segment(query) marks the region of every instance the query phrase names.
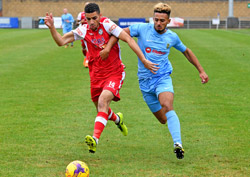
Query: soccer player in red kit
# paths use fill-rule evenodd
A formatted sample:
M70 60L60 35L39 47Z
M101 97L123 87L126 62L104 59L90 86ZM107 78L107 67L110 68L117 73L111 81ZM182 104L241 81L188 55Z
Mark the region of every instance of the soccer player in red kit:
M89 152L94 153L100 137L108 121L109 120L114 121L125 137L128 133L128 131L123 121L123 113L114 114L109 106L112 100L115 101L119 101L120 99L119 91L123 83L125 76L124 67L121 61L120 54L120 48L118 43L114 43L117 41L116 37L128 43L129 47L135 52L146 68L150 70L153 73L159 69L156 65L148 60L146 60L142 52L137 44L129 35L113 22L107 18L102 22L100 22L101 18L100 10L98 5L94 3L89 3L85 8L85 13L88 24L81 26L62 36L55 30L52 13L46 13L45 23L49 28L52 36L59 47L75 40L83 39L87 45L89 56L89 68L91 91L91 98L97 110L97 114L95 121L93 136L88 135L85 137L85 141L88 146Z

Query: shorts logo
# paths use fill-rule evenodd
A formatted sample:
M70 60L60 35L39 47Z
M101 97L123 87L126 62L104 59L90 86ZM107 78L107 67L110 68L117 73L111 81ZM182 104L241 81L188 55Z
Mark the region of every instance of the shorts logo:
M115 82L110 81L109 85L107 86L115 90L114 86L115 88Z
M151 48L148 47L145 49L146 53L150 53L151 52Z

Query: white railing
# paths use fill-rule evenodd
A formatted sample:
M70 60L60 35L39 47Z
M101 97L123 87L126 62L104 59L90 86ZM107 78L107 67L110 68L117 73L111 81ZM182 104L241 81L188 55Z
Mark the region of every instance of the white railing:
M213 24L213 20L214 18L209 17L205 18L189 17L188 18L184 18L184 26L183 28L189 29L194 28L198 28L215 29L227 29L228 27L228 23L227 18L220 19L220 23L218 24ZM240 21L239 22L236 28L242 29L243 28L250 28L250 17L241 17L237 19Z

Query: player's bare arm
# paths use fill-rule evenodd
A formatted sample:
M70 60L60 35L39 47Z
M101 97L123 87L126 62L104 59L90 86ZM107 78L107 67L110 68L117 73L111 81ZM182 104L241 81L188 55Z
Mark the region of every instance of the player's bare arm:
M123 29L128 35L130 35L130 31L128 27Z
M199 73L201 80L202 83L204 84L208 82L209 81L209 77L208 76L199 62L197 58L192 51L188 48L183 52L184 55L189 61L191 63L196 67Z
M47 25L50 30L51 34L54 40L57 44L58 46L62 46L66 44L74 41L74 36L73 32L66 33L65 35L61 36L60 33L58 33L54 25L54 22L52 13L48 14L48 11L46 14L45 21L46 27Z
M146 59L138 45L134 40L132 37L131 39L131 37L127 31L124 30L120 33L119 38L120 39L126 42L127 42L130 47L137 55L143 64L144 64L145 68L149 69L152 73L156 74L156 71L160 68L156 66L159 65L151 62L152 61L150 61Z
M102 51L99 53L101 58L103 59L101 60L105 60L109 55L111 48L117 43L118 39L117 37L116 39L116 37L112 35L109 40L107 44L105 45L107 46L104 46Z

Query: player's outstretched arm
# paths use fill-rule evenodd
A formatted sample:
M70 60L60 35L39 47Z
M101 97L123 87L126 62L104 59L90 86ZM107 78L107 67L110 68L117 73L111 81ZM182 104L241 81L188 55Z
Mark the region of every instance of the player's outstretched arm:
M47 25L49 29L54 40L57 44L58 46L62 46L66 44L74 41L74 36L73 32L66 33L65 35L61 36L57 31L54 25L54 22L52 13L48 14L48 11L46 14L45 21L46 27Z
M151 62L152 61L150 61L146 59L138 45L134 40L135 39L131 38L129 34L123 30L120 34L119 37L119 39L123 40L123 41L128 43L129 47L134 51L144 65L145 67L145 68L149 69L152 73L156 74L156 71L160 68L156 66L159 65Z
M196 67L199 73L201 80L201 81L203 84L208 82L209 81L209 77L208 76L199 62L197 58L192 51L188 48L183 52L184 55L189 61L191 63Z

